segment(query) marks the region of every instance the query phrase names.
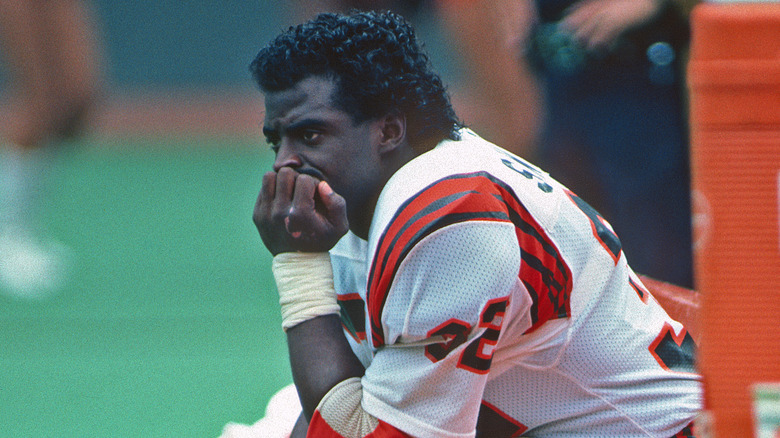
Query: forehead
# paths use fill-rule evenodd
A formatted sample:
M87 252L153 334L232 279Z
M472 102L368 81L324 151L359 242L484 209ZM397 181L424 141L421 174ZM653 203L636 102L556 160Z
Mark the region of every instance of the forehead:
M332 119L336 118L341 119L348 116L334 107L332 98L336 87L334 81L326 78L318 77L310 77L299 82L291 89L279 91L265 92L265 126L271 128L288 125L302 118Z

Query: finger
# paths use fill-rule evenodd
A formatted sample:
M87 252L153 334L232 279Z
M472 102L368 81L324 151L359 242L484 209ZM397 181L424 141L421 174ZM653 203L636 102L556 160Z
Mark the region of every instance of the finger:
M315 203L314 198L315 192L319 181L310 175L302 174L297 178L293 196L291 210L294 211L299 211L305 214L314 213L314 207Z
M274 198L276 187L276 172L270 171L265 173L262 180L262 186L259 197L263 200L267 202L272 201Z
M564 16L561 22L564 28L574 33L575 33L588 23L599 10L602 6L600 0L592 0L590 1L576 2L565 11Z
M311 231L317 227L318 217L315 207L314 197L318 180L308 175L300 175L295 182L295 190L285 224L289 233L294 237L299 237L302 230Z
M324 215L329 222L335 225L339 228L343 228L347 226L346 217L346 203L344 199L332 190L328 183L322 180L317 186L318 194L325 209ZM342 224L345 226L340 226Z
M318 180L308 175L302 174L296 180L295 188L293 197L285 223L288 232L294 237L299 237L302 230L308 230L313 228L317 219L317 214L315 210L315 204L314 197Z
M273 201L271 203L271 213L275 221L281 221L285 219L289 212L295 185L298 174L293 170L289 168L282 168L277 173L274 195Z
M611 26L611 23L605 23L605 24L593 30L592 34L590 35L586 45L588 49L593 51L610 49L617 39L620 33L621 29L616 28L615 26Z
M292 169L284 166L277 174L274 199L276 200L278 204L288 204L292 199L297 178L299 174Z
M573 36L581 45L588 47L595 32L598 32L599 27L602 26L602 14L589 14L586 19L579 21L570 28Z
M332 189L326 181L320 181L317 187L318 194L325 208L326 212L331 211L335 208L337 199L336 200L337 195Z
M259 193L254 207L253 218L255 224L260 224L269 214L270 205L273 203L276 181L276 172L267 172L263 177L262 182L262 186Z

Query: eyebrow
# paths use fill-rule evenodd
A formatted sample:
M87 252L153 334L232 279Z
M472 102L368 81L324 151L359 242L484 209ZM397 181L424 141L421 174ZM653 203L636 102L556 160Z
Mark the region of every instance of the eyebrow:
M321 119L309 118L305 118L296 121L287 126L284 130L288 132L293 132L308 128L322 128L327 126L329 124L327 122ZM278 134L278 130L272 127L264 126L262 130L263 134L266 136Z
M326 128L330 125L327 120L316 118L304 118L291 123L284 128L284 132L294 132L310 128L317 128L322 129ZM272 135L280 133L277 129L263 126L263 135Z

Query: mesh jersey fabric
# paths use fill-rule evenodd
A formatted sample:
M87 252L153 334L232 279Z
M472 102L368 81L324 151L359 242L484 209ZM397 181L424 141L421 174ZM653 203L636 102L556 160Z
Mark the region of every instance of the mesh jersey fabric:
M330 252L346 336L366 369L362 382L364 410L410 435L421 437L521 436L554 437L580 436L671 437L689 423L701 407L701 382L692 365L693 339L653 299L630 268L610 225L582 200L534 166L464 129L460 141L446 141L408 163L390 179L379 199L367 242L349 233Z

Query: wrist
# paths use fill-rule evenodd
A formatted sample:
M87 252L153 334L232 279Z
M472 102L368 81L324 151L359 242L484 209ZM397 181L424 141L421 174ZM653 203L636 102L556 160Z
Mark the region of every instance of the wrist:
M333 282L333 275L329 253L325 252L319 253L285 252L277 255L273 258L272 269L279 294L282 317L282 326L285 331L291 327L319 316L331 314L338 314L340 311Z

